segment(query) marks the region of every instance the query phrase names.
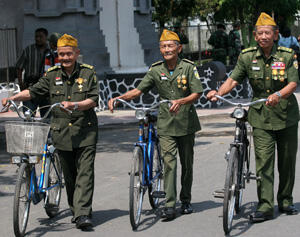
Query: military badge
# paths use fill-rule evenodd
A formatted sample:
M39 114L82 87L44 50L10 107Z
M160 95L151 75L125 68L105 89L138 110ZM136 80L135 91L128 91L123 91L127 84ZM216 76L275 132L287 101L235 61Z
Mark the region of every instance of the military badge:
M272 76L273 80L278 80L278 79L282 82L284 81L285 69L285 64L282 62L275 62L273 63L272 64Z
M79 78L74 81L77 82L78 84L79 91L82 91L83 85L83 83L87 81L88 80L81 78Z
M195 67L193 69L195 77L199 80L200 80L200 77L197 69L195 65Z
M55 80L55 85L62 85L63 83L61 79L61 77L56 77Z
M252 63L255 64L257 63L257 60L252 60Z
M165 74L166 73L161 73L161 80L167 80L168 79Z
M298 61L296 60L294 60L293 64L294 68L298 70Z

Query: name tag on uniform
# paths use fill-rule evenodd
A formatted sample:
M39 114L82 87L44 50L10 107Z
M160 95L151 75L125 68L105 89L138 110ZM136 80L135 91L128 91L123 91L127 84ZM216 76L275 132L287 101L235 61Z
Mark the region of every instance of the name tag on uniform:
M259 71L260 69L260 67L256 66L252 66L252 70L255 71Z
M161 76L161 80L167 80L169 79L165 76Z
M64 83L61 81L57 81L56 80L55 85L62 85Z

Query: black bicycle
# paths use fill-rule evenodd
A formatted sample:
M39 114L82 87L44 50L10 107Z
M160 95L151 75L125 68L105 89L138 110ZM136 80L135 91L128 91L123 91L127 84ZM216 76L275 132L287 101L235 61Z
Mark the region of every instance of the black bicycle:
M251 179L260 179L257 177L250 171L250 159L251 137L248 138L247 114L247 110L242 107L247 107L255 104L260 103L267 101L267 99L262 99L251 102L245 103L235 103L228 100L223 97L216 95L217 98L237 107L230 116L235 119L235 128L234 141L230 145L229 151L225 154L225 158L227 161L227 167L226 174L224 191L223 214L223 228L226 235L231 231L232 227L232 223L235 209L236 215L240 212L242 203L243 191L245 188L245 182L249 183Z

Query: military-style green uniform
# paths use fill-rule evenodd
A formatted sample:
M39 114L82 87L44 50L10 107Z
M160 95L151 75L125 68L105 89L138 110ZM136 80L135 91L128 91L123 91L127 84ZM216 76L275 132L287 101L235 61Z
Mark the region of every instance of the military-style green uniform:
M297 130L299 118L299 110L297 101L293 93L286 99L281 98L278 104L273 107L260 103L250 107L248 117L248 121L253 127L253 132L256 160L256 168L257 176L262 177L257 182L257 189L259 201L257 211L265 212L273 214L274 206L274 195L273 191L274 181L275 144L277 149L278 157L279 185L277 196L278 206L282 208L293 204L292 192L294 184L295 174L295 167L297 148ZM230 77L240 83L247 77L253 89L253 100L257 100L261 98L266 98L271 94L281 89L291 82L298 82L297 62L291 49L279 47L274 43L270 58L265 58L260 47L253 47L242 51L235 68Z
M225 66L226 64L226 59L228 47L228 36L223 30L219 29L217 31L213 32L208 41L209 44L213 46L212 56L214 61L221 61Z
M92 201L94 186L94 161L96 150L96 145L98 133L97 117L93 108L83 111L75 111L71 114L67 113L57 107L52 110L51 127L52 137L54 145L58 150L60 156L65 180L69 206L74 214L75 218L82 215L89 215L92 210ZM32 98L36 99L41 96L50 98L50 104L65 101L79 102L89 98L98 104L98 98L99 88L95 72L92 66L85 64L76 63L74 71L70 77L62 70L61 66L55 66L49 69L45 75L33 86L29 88L30 94Z
M230 31L228 38L229 47L228 52L230 59L230 65L235 65L237 61L239 55L241 51L241 43L239 31L235 29L234 29Z
M195 132L201 129L197 114L193 104L182 105L177 114L170 113L167 102L160 105L157 125L161 148L162 156L164 160L164 187L166 194L166 207L174 207L176 202L176 178L177 156L177 150L178 148L182 168L181 183L182 187L180 195L180 199L183 203L191 201L191 191L193 172L193 149ZM193 62L185 59L182 60L178 59L176 68L173 73L169 71L165 62L161 61L153 64L144 78L137 88L146 94L151 88L156 87L160 96L160 100L174 100L186 97L193 93L203 93L203 88L196 67Z

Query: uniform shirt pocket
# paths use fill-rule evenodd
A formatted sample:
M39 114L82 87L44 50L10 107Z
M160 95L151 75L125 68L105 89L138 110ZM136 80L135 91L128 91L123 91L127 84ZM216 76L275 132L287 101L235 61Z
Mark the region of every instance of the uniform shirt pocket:
M53 103L62 102L65 98L65 94L64 89L61 85L60 87L54 87L50 94L51 94L51 101L52 105Z
M258 91L263 91L264 89L264 82L263 71L260 70L258 71L251 70L249 73L249 81L253 89L253 90Z

